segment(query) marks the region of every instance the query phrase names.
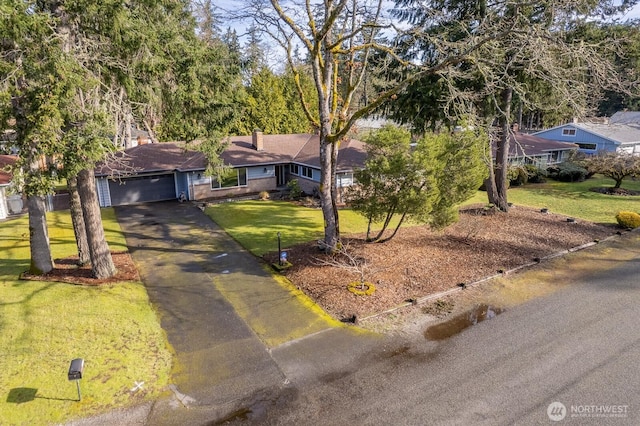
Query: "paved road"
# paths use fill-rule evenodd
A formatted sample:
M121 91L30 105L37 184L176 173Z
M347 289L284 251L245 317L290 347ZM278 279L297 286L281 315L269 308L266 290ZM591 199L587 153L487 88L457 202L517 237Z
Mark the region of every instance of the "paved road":
M438 342L420 339L373 358L362 360L357 369L336 371L311 386L296 389L273 403L263 401L249 418L252 423L268 424L379 425L383 424L432 425L529 425L552 424L546 410L552 402L561 402L566 409L565 418L556 424L591 425L640 425L640 325L640 237L633 237L604 248L586 251L559 263L564 270L546 276L551 280L572 275L579 277L554 293L507 310L490 321L485 321L451 338ZM526 285L527 274L518 278L518 285ZM603 417L604 412L618 412L618 417ZM587 275L571 268L588 269L594 267Z

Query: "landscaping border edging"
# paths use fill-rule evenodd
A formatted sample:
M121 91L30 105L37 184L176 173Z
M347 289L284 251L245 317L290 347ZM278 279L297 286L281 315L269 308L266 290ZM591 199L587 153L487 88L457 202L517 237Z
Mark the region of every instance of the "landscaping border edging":
M406 302L389 309L358 319L359 322L378 317L382 315L392 313L403 308L414 305L420 305L430 301L439 299L456 293L462 291L469 287L476 287L484 283L492 280L496 278L512 274L526 268L539 264L543 261L549 260L586 249L602 243L622 236L622 233L618 233L598 241L594 241L544 256L537 261L527 263L516 267L506 271L485 277L463 286L456 287L436 293L418 298L414 300ZM626 231L629 233L636 232L640 232L640 227L634 230Z

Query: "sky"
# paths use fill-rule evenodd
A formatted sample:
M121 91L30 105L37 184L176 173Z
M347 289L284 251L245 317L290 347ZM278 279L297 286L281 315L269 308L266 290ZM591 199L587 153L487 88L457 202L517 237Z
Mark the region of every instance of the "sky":
M216 4L223 12L228 11L237 13L247 2L244 0L218 0ZM234 22L224 22L221 26L224 30L229 26L236 29L238 35L243 36L246 32L246 28L249 26L250 22L240 22L236 21ZM624 19L640 19L640 2L633 8L620 18Z
M640 4L637 4L625 17L629 19L636 19L640 18Z

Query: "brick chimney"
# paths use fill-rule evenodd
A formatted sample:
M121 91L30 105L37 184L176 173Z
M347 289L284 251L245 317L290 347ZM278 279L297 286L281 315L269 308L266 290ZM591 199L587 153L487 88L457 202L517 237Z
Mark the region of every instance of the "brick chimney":
M262 151L264 150L263 141L263 133L260 129L256 129L253 131L252 138L252 144L254 148L258 151Z

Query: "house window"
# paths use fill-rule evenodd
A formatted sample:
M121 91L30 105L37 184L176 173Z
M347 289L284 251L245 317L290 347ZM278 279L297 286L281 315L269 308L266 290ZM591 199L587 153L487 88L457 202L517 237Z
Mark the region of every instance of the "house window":
M295 175L299 175L299 166L296 164L292 164L291 167L291 174Z
M310 179L313 177L312 169L309 167L303 166L302 169L302 176L306 177Z
M241 168L239 169L235 169L225 170L218 176L213 176L211 179L211 188L214 189L230 188L234 187L247 186L247 168Z
M576 134L576 129L574 128L564 128L562 131L562 135L565 136L575 136Z
M592 143L578 143L579 148L585 150L595 150L597 149L597 145Z
M354 184L354 178L352 173L343 173L345 174L340 174L336 177L337 183L337 187L345 187L350 186Z

